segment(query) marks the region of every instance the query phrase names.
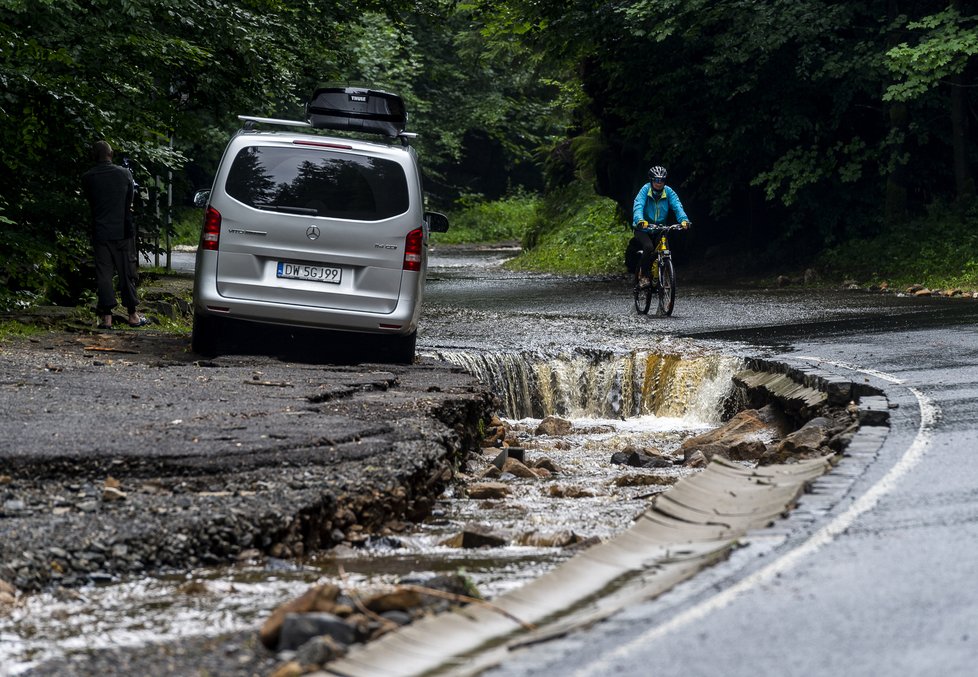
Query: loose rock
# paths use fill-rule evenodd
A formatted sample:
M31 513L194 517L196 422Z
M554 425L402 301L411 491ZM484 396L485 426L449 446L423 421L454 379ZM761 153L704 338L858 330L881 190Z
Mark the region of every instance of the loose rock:
M467 487L467 493L470 499L499 499L510 495L511 491L510 487L503 483L490 482L472 484Z
M277 651L290 651L298 649L305 644L312 638L327 635L338 644L345 646L355 642L355 629L338 617L330 613L320 612L311 613L289 613L285 615L281 628Z
M554 437L568 434L572 430L573 426L572 421L555 416L547 416L541 422L536 429L534 434L538 436L545 435Z
M742 411L718 428L704 434L687 439L679 446L684 458L684 465L691 466L691 456L697 452L701 453L707 461L716 454L736 460L759 458L764 453L766 444L782 436L790 428L782 413L769 405L759 410L750 409Z

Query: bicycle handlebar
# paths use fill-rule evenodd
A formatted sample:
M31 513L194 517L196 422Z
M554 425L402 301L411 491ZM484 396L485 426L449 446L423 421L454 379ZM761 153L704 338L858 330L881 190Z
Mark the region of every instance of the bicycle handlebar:
M650 224L647 228L635 228L636 232L648 232L665 231L686 230L681 224L674 224L665 226L661 226L655 225Z

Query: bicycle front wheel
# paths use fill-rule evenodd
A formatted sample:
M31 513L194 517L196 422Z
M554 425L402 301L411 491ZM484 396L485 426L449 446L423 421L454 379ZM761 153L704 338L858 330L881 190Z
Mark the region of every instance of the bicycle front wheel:
M636 268L636 272L634 276L633 283L634 304L636 311L642 314L647 314L650 308L653 293L653 289L651 285L647 286L643 288L640 286L638 268Z
M664 316L671 316L674 308L675 294L675 274L671 258L664 258L659 262L658 279L658 314Z

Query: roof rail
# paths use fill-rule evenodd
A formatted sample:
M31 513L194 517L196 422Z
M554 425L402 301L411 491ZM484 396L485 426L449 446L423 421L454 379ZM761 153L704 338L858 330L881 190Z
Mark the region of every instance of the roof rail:
M255 123L267 124L283 126L289 126L310 128L314 126L310 122L304 121L295 121L280 119L249 116L239 115L238 119L245 122L245 128L249 129L253 128Z
M238 119L244 122L244 129L249 130L253 129L257 124L261 124L296 127L322 129L309 122L252 116L238 115ZM396 136L402 143L407 144L409 140L417 138L418 134L413 132L399 131Z

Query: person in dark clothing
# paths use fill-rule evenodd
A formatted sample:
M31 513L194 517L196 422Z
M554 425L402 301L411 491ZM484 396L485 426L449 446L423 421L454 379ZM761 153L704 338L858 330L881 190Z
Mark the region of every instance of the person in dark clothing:
M96 165L82 176L82 188L91 208L92 218L92 238L94 253L97 290L97 312L99 319L98 329L112 329L112 310L117 304L115 289L113 283L114 274L118 274L121 299L128 311L128 325L136 327L148 324L148 320L137 313L138 300L133 272L129 261L133 231L131 208L133 200L133 180L129 170L112 163L113 150L107 142L103 140L93 144L93 155Z

